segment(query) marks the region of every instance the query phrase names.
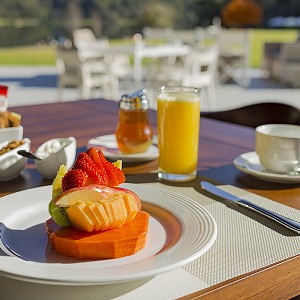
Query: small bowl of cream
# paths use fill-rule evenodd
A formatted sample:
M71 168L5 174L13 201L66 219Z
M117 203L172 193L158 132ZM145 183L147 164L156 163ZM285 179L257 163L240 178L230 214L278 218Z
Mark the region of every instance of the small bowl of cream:
M59 169L60 165L64 164L68 170L73 166L75 160L77 143L75 137L69 137L67 138L56 138L49 140L44 143L36 150L35 155L41 159L39 160L35 160L35 164L37 169L45 178L50 179L54 179Z

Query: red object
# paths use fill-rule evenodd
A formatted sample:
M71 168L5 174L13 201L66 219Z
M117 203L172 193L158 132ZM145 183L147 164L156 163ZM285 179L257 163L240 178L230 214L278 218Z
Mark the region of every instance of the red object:
M86 182L88 177L86 173L84 171L76 169L71 169L65 174L62 180L62 187L63 191L64 191L77 187L84 186Z
M88 149L86 153L84 152L80 153L77 157L76 161L72 169L67 172L64 176L62 180L62 187L64 191L77 187L82 186L86 186L92 184L98 184L106 186L116 186L121 184L125 182L125 176L123 171L114 166L111 162L107 161L102 152L97 150L93 147Z
M7 96L8 88L8 86L0 85L0 95L2 95Z
M107 175L103 167L100 169L86 153L82 152L78 156L73 168L75 169L79 169L87 173L89 181L88 180L87 184L92 184L92 183L96 184L107 185L108 184L108 180Z

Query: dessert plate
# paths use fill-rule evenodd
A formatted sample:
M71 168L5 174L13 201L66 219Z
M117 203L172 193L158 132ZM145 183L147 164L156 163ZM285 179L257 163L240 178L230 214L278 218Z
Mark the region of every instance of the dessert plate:
M60 255L49 247L45 227L45 222L49 217L47 208L51 192L51 186L45 186L20 192L3 197L0 202L0 275L25 281L61 285L95 285L117 283L152 277L156 275L185 265L202 256L214 243L217 233L216 223L212 217L201 205L189 198L171 191L149 186L133 184L123 184L122 186L132 190L137 193L143 202L143 210L150 214L149 230L145 247L134 255L116 259L98 260L94 261L88 260L80 260Z
M111 134L112 135L106 135L97 137L92 139L88 141L87 147L94 147L100 149L103 153L105 157L111 159L116 160L120 159L124 162L132 162L149 161L157 159L159 154L158 149L155 145L151 145L147 151L143 153L131 154L123 154L119 151L116 140L115 135Z
M234 159L233 163L239 170L243 172L254 176L262 180L269 181L267 182L284 183L299 183L300 181L300 175L281 174L273 173L269 171L266 170L260 163L258 155L254 152L249 152L241 155Z

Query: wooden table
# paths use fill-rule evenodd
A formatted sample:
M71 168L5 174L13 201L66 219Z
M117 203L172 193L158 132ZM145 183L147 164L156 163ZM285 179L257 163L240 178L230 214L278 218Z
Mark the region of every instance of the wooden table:
M255 132L252 128L201 118L200 143L198 169L198 176L217 183L234 185L300 210L300 185L275 184L262 181L239 171L234 167L232 162L234 158L243 153L254 150ZM51 138L73 136L77 139L78 151L84 150L89 139L102 135L114 133L118 118L118 104L112 101L102 100L87 100L72 102L16 107L12 110L23 115L22 124L24 128L24 136L31 139L33 152L45 141ZM288 299L300 294L300 254L259 270L229 280L185 297L185 299L195 299L207 297L213 299L240 299L241 294L245 295L245 298ZM30 162L20 177L8 182L0 182L0 196L30 188L51 184L51 181L43 179L41 175L37 172L33 164ZM135 173L146 174L138 178L156 180L155 173L150 176L149 171L157 170L157 160L147 163L125 166L124 170L127 176L127 183L136 181ZM156 130L156 111L150 111L151 126Z

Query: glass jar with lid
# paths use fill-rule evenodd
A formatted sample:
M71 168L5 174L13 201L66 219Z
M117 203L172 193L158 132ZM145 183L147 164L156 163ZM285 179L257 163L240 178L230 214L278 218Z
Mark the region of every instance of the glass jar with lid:
M124 154L128 154L141 153L146 152L152 143L152 129L150 125L148 113L149 105L149 101L146 95L146 90L142 89L132 94L127 94L122 96L119 102L119 121L115 133L118 146L120 152Z

